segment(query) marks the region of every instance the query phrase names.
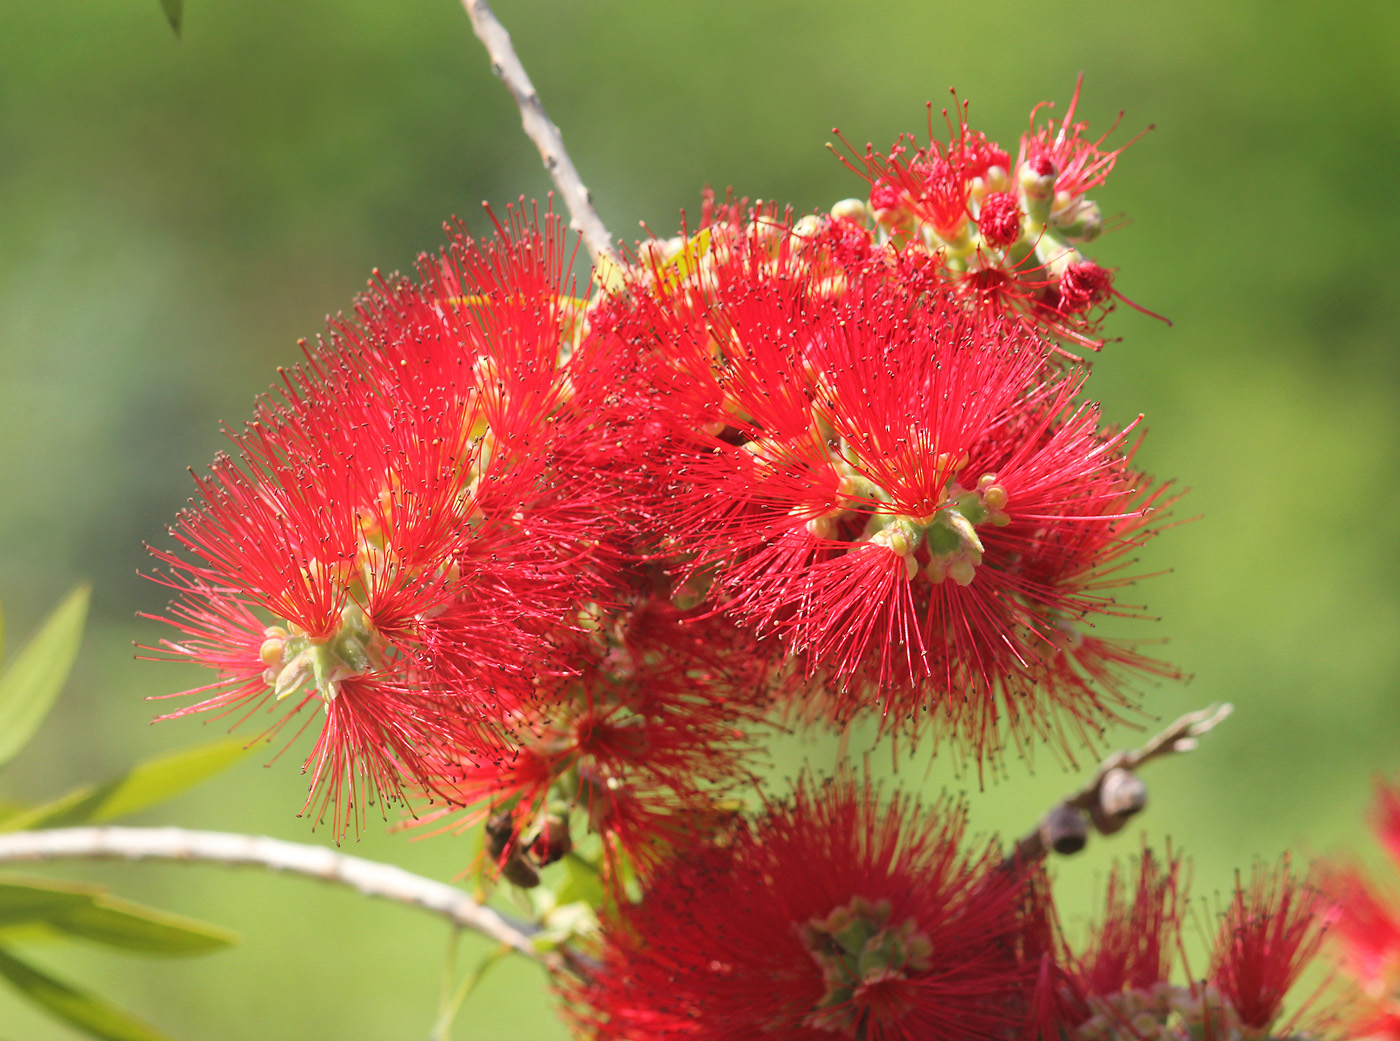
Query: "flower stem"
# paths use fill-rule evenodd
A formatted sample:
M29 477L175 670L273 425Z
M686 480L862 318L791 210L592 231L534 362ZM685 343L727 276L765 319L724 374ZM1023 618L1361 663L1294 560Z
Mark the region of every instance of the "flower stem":
M88 859L154 860L215 863L231 866L250 866L309 877L349 887L365 895L420 908L442 917L458 927L470 929L553 969L559 956L540 951L532 943L537 927L506 917L451 885L410 873L398 867L344 854L327 848L287 842L266 837L175 828L136 828L103 826L31 831L0 835L0 862Z
M572 229L579 234L595 266L602 270L616 263L610 234L593 206L591 194L582 181L565 148L560 130L547 115L538 94L515 51L509 34L496 17L485 0L461 0L475 33L486 49L494 72L510 91L520 111L524 131L537 148L546 169L568 208Z

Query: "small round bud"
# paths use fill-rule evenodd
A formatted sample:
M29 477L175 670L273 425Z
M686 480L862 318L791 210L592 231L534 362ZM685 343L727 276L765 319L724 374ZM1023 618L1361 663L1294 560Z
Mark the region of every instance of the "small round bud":
M1047 848L1064 855L1076 853L1083 849L1087 843L1089 827L1088 823L1077 809L1062 803L1049 812L1041 821L1039 832L1042 844Z
M283 655L286 643L286 634L279 637L269 635L259 647L259 657L262 663L270 668L281 666L283 662Z
M823 223L821 218L812 214L808 214L801 217L793 224L792 233L794 237L802 239L810 239L816 236L821 229Z
M848 198L839 201L831 207L830 214L835 220L847 220L863 224L868 219L869 211L865 201L857 198Z
M551 864L563 858L572 850L572 841L567 816L560 814L549 814L539 833L530 844L530 851L541 866Z
M1055 180L1057 175L1054 165L1048 158L1042 157L1022 165L1017 178L1022 191L1027 199L1049 203L1053 201Z
M967 559L957 559L949 563L947 567L947 576L960 586L965 587L971 584L976 576L976 566Z
M1016 242L1021 236L1022 211L1015 195L1009 192L994 192L987 196L978 215L977 221L980 234L989 245L999 248L1004 248Z
M1147 790L1145 784L1136 773L1122 768L1114 768L1105 774L1099 786L1098 798L1090 808L1090 815L1096 829L1104 835L1113 834L1122 829L1130 819L1144 808L1147 802Z

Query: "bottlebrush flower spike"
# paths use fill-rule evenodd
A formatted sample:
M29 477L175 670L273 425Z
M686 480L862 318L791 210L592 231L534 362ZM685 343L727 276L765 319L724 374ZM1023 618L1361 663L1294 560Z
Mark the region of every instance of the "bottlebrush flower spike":
M456 816L449 830L467 829L490 817L513 844L502 852L534 849L538 836L576 824L601 837L610 882L622 880L621 863L645 872L661 858L706 841L718 802L735 785L749 779L760 753L753 734L768 707L769 655L722 619L688 617L666 602L646 599L605 617L596 611L584 622L587 633L570 656L576 675L541 678L539 696L510 728L520 747L498 762L443 763L439 791L450 806L424 815L425 826ZM539 867L549 861L533 856Z
M847 166L871 182L870 207L877 223L894 230L935 237L929 244L943 244L955 249L968 246L968 224L974 201L988 191L1002 191L1009 185L1010 158L1006 151L966 123L966 104L954 101L955 124L947 109L942 112L950 134L946 145L934 140L933 107L928 105L928 145L918 145L912 134L902 136L886 155L876 152L868 145L863 155L850 149L865 169L861 170L842 157Z
M1115 166L1119 155L1143 136L1149 127L1116 149L1106 150L1103 145L1122 119L1122 113L1109 130L1093 141L1086 139L1087 123L1074 121L1084 78L1081 72L1062 120L1058 125L1050 118L1042 128L1034 123L1041 110L1054 107L1048 102L1035 106L1030 115L1031 129L1022 137L1016 166L1042 176L1052 176L1053 208L1060 213L1079 203L1086 193L1102 185Z
M789 804L772 806L756 823L706 850L667 864L646 886L640 904L620 907L605 920L596 970L585 980L563 984L577 1025L597 1036L643 1041L700 1037L722 1041L857 1038L869 1041L1014 1038L1024 1018L1024 992L1037 969L1020 956L1022 875L1003 868L995 847L965 852L963 808L943 802L926 809L899 796L883 804L872 784L844 775L822 786L804 780Z
M1083 137L1087 124L1074 122L1082 76L1062 124L1035 128L1039 105L1031 113L1032 130L1023 136L1017 161L967 123L965 102L944 113L948 142L935 142L931 106L928 145L918 146L911 134L900 138L887 154L867 146L862 154L842 138L850 157L838 157L871 185L867 210L874 242L902 258L929 256L941 282L956 287L961 298L977 310L1015 316L1079 348L1095 350L1102 346L1097 327L1115 297L1143 311L1112 288L1112 273L1086 259L1077 247L1098 237L1105 225L1097 205L1085 195L1102 184L1129 143L1109 152L1102 147L1107 134L1092 142Z
M1155 987L1168 981L1180 949L1184 896L1181 883L1181 860L1169 856L1164 865L1147 849L1139 857L1138 876L1130 894L1126 890L1129 883L1116 865L1109 876L1103 917L1093 928L1088 946L1075 960L1075 978L1085 994L1100 998L1132 990L1147 997Z
M845 275L839 291L809 274L816 266L808 240L768 228L703 257L679 285L658 277L637 294L627 344L652 362L655 418L671 488L652 508L658 542L673 549L688 583L710 588L710 604L781 640L805 674L835 686L830 711L839 722L874 704L887 724L917 732L933 717L944 720L978 762L997 753L1004 740L1036 734L1060 740L1062 713L1073 731L1093 732L1126 694L1117 679L1101 697L1092 682L1146 663L1132 652L1082 635L1091 615L1121 612L1103 589L1121 582L1122 556L1155 530L1145 517L1159 495L1130 466L1125 432L1100 431L1094 409L1074 404L1085 373L1047 364L1055 348L1019 321L972 314L945 289L912 294L877 262Z
M1274 1027L1289 991L1320 948L1329 922L1333 915L1331 904L1316 887L1292 875L1287 859L1275 867L1256 866L1247 889L1239 880L1217 936L1208 977L1228 1003L1244 1041L1294 1033L1305 1010L1295 1012L1288 1023Z
M300 369L287 373L281 395L262 402L256 421L233 439L240 460L221 457L172 532L187 554L153 550L178 598L168 619L181 636L164 644L169 657L200 662L220 672L200 703L177 711L251 715L258 710L324 708L323 729L306 766L313 777L307 807L320 816L332 805L337 836L369 799L434 787L433 765L447 757L499 756L500 727L535 696L535 676L569 669L557 656L557 635L584 599L597 600L601 590L589 587L592 526L600 516L585 485L550 479L555 449L586 421L571 412L560 348L571 341L574 306L564 288L562 230L551 216L543 234L518 215L495 242L479 245L459 234L449 254L421 261L422 289L404 280L376 280L357 310L358 323L337 323Z
M1335 937L1343 970L1354 980L1360 993L1345 1022L1349 1036L1364 1037L1400 1041L1400 901L1393 886L1380 886L1353 865L1333 865L1328 872L1327 890L1336 902ZM1400 868L1400 790L1384 783L1377 783L1372 821L1375 833L1395 863Z
M1140 860L1133 894L1125 893L1124 877L1116 867L1110 877L1104 917L1092 930L1083 953L1067 956L1055 996L1042 1000L1037 1023L1042 1038L1063 1038L1069 1041L1257 1041L1264 1038L1311 1037L1327 1035L1332 1025L1331 1011L1311 1008L1317 994L1303 1003L1283 1024L1278 1023L1283 1001L1317 951L1330 914L1328 901L1315 889L1290 875L1286 859L1277 869L1257 868L1247 888L1238 883L1215 940L1210 970L1204 979L1174 983L1173 967L1185 964L1182 929L1187 903L1180 861L1169 857L1164 865L1145 850Z

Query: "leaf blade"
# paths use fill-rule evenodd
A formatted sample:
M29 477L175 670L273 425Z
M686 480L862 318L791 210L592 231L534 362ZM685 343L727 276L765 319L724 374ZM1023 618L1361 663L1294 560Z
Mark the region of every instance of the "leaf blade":
M103 887L77 882L20 876L0 877L0 929L10 936L36 934L40 939L77 938L138 954L169 956L191 956L211 953L239 943L240 936L221 927L112 896Z
M0 974L33 1003L58 1018L84 1032L103 1041L173 1041L170 1037L97 996L81 990L38 970L0 948Z
M91 588L84 584L73 590L57 607L0 678L0 768L8 763L25 745L47 715L70 673L80 645Z
M88 904L71 906L44 919L49 926L71 936L134 953L174 957L196 956L215 952L237 944L240 938L235 933L214 925L103 894Z
M168 22L177 39L180 37L182 25L183 9L183 0L160 0L161 6Z
M0 833L107 822L159 803L193 787L237 762L248 752L251 746L241 738L226 738L143 760L125 774L99 785L80 786L49 802L8 817L0 817Z
M91 903L100 890L93 886L42 879L7 877L0 880L0 927L45 920L50 914L59 914L73 907Z

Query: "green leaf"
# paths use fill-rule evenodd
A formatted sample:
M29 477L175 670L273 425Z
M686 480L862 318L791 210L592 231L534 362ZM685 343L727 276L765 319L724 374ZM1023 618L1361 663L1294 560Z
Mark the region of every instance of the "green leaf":
M110 896L102 887L64 881L10 877L0 881L0 926L12 939L17 930L25 938L52 939L55 933L141 954L172 956L189 956L210 953L238 943L237 935L222 928Z
M0 766L5 765L21 750L46 716L70 672L80 644L89 598L89 587L83 585L74 590L57 608L0 679Z
M242 738L228 738L145 760L126 774L103 784L82 786L50 802L10 817L0 817L0 832L72 826L109 821L166 800L202 782L242 758L251 747Z
M138 1020L103 999L73 987L38 970L16 958L7 951L0 949L0 974L32 1002L56 1017L92 1036L107 1041L170 1041L169 1036Z
M103 894L90 904L70 907L47 917L46 924L70 936L137 953L166 956L190 956L206 954L235 945L239 942L239 935L219 927Z
M183 0L160 0L165 16L177 38L180 37L183 12Z
M91 903L100 890L95 887L44 880L19 880L7 879L0 882L0 927L45 920L51 915L60 914L74 907Z

